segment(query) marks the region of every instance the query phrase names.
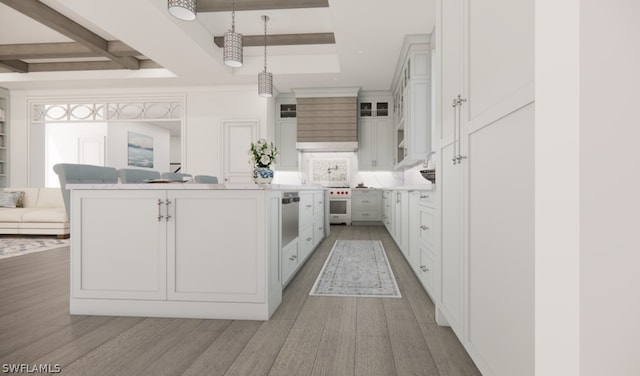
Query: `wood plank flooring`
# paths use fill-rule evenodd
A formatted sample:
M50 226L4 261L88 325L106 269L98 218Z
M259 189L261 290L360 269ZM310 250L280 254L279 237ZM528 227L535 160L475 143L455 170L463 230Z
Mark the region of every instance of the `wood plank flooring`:
M292 375L368 375L391 376L395 375L464 376L481 375L451 330L435 325L434 306L386 230L383 226L332 226L330 237L323 242L283 292L283 302L270 321L247 321L114 317L69 315L69 247L0 260L0 364L60 364L63 375L177 375L189 376L212 375ZM309 292L336 239L382 240L403 298L337 297L308 296Z

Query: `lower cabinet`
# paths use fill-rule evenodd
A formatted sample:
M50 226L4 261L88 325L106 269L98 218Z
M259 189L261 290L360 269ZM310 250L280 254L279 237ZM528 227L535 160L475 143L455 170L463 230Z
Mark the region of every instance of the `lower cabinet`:
M278 191L157 189L143 190L106 189L102 190L72 190L72 221L71 302L70 309L72 314L99 314L140 315L172 317L235 318L267 319L281 301L281 286L278 268L280 195Z
M438 295L438 259L435 220L435 203L433 191L420 191L392 190L386 196L389 203L391 223L387 228L425 290L435 302Z
M352 192L352 221L381 221L383 216L382 213L382 191L378 190L368 190L354 189Z
M299 263L298 252L299 250L297 241L293 241L282 249L282 278L283 282L288 282L297 270Z
M298 238L290 243L287 247L283 248L281 257L282 283L282 288L287 285L299 269L310 256L325 236L325 191L304 190L299 192L300 197L299 230Z

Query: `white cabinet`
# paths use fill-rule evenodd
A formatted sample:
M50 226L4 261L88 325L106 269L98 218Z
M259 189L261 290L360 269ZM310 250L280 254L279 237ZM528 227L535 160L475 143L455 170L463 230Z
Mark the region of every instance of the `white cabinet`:
M75 314L101 314L172 317L268 319L281 302L281 288L279 268L280 194L276 191L248 190L215 190L159 189L160 185L148 190L124 189L72 189L72 198L71 289L70 313Z
M295 146L297 138L297 124L295 120L280 120L278 123L277 149L279 154L277 158L274 167L275 169L285 171L298 171L299 153Z
M9 127L9 91L3 88L0 88L0 188L9 187L9 141L8 137Z
M382 193L382 217L383 223L389 233L392 234L393 232L393 224L392 217L393 213L392 206L392 191L388 190L384 190Z
M77 298L155 300L167 298L167 231L166 203L168 198L165 191L123 191L105 195L98 191L88 191L80 201L76 201L72 207L75 212L82 210L82 216L73 219L81 219L80 223L73 223L74 229L80 227L82 231L75 231L72 240L72 261L74 265L72 275L72 297Z
M392 153L391 151L392 127L390 118L361 118L358 125L359 133L358 156L358 169L363 171L378 170L391 170L392 166Z
M285 171L299 171L299 152L296 148L297 136L297 106L295 96L283 94L278 96L276 103L276 144L279 154L276 160L275 169Z
M399 168L412 165L420 161L424 161L431 151L431 44L429 35L408 35L405 39L401 52L401 57L394 78L393 87L395 107L394 126L394 151L395 167Z
M484 375L534 375L534 264L533 243L534 172L533 125L534 2L530 0L520 0L506 3L493 0L438 0L436 24L438 75L442 80L436 95L439 150L437 177L441 194L441 210L442 282L440 299L436 304L443 319L449 323ZM489 11L500 6L500 14Z
M358 169L363 171L374 170L389 170L393 167L392 138L392 108L393 98L389 92L389 95L380 97L363 96L359 98L358 139Z
M299 269L309 257L317 246L325 238L325 212L326 208L325 201L325 191L304 190L299 192L300 199L299 208L299 233L297 241L291 242L295 244L295 251L293 245L287 247L283 249L281 258L282 262L282 288L287 285Z
M381 221L383 216L382 213L383 206L382 205L382 191L378 190L360 189L352 189L352 221Z
M404 190L393 190L393 200L392 204L393 210L392 218L393 222L393 237L396 243L404 255L408 258L408 251L409 245L408 241L409 237L408 233L409 229L408 225L409 219L408 191Z

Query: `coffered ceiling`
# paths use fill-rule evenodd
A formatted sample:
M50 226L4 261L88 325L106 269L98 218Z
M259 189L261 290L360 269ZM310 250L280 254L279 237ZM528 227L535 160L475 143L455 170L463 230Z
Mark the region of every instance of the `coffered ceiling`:
M232 0L198 0L198 18L191 22L177 20L168 14L165 0L0 0L0 85L8 88L97 87L183 85L231 85L255 83L258 72L262 70L264 43L262 15L268 15L268 68L274 75L274 84L281 93L293 87L359 86L366 90L382 90L389 89L404 35L431 33L434 24L435 0L398 0L391 2L358 0L236 0L236 31L244 35L244 67L228 68L222 62L222 34L231 27Z

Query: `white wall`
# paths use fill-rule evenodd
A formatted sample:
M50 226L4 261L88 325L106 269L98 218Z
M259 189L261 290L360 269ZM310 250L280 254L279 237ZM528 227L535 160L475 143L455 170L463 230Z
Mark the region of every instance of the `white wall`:
M274 98L266 99L258 96L255 85L242 86L197 87L135 88L112 88L41 90L11 90L11 120L10 181L13 186L30 186L33 175L44 176L44 164L33 160L29 156L28 100L42 100L106 98L171 98L184 96L186 100L182 137L182 156L183 170L194 175L204 174L223 176L222 120L257 120L260 126L259 137L269 137L273 135L273 110L269 115L268 106L274 106Z
M640 375L640 364L637 353L640 330L640 273L636 270L640 264L640 236L638 216L640 209L640 196L637 192L640 154L636 152L640 133L636 103L640 103L640 25L637 21L640 3L632 0L613 0L605 3L595 0L574 0L570 1L536 0L536 326L536 375L590 376L603 375L630 376Z
M107 123L56 123L54 124L44 124L45 138L44 142L45 148L45 181L44 186L49 187L59 187L59 181L57 176L53 170L53 165L60 163L80 163L79 158L79 140L82 138L101 138L106 141L107 133Z
M621 376L640 376L640 361L638 357L638 342L640 334L640 221L640 196L638 192L640 170L638 105L640 101L640 3L636 0L610 0L605 3L595 0L581 0L580 6L580 238L580 376L616 375Z
M170 139L169 130L149 124L145 122L110 122L108 127L107 148L107 160L106 165L117 169L126 168L137 168L157 171L161 173L170 171L169 165L170 161ZM153 138L153 168L145 168L128 165L128 132L133 132L149 136Z

